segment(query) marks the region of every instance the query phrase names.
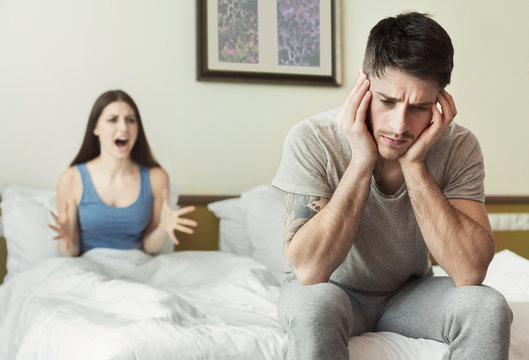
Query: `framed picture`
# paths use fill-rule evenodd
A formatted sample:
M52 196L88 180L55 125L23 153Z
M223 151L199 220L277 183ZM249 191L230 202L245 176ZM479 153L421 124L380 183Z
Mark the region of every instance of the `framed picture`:
M255 81L341 86L341 47L340 0L198 0L198 80Z

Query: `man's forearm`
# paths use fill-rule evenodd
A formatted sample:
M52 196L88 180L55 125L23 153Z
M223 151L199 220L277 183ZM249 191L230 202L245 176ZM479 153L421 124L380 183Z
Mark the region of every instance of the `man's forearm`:
M352 244L366 204L370 186L371 173L356 170L354 166L349 166L332 197L322 210L308 221L295 233L291 239L287 239L286 254L299 280L306 285L328 281L333 271L343 262Z
M469 285L480 284L484 279L488 265L494 254L495 247L493 238L481 225L454 207L444 196L424 163L420 163L402 167L410 200L420 229L426 244L432 254L437 261L452 278L457 285Z

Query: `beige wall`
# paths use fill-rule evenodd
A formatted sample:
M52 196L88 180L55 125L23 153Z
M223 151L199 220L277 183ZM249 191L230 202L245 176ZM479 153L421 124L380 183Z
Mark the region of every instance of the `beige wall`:
M239 193L257 184L270 182L280 157L283 138L292 124L314 113L340 105L351 87L357 70L361 63L368 30L381 18L406 10L427 11L446 28L454 41L456 65L449 90L455 97L459 112L457 121L473 130L480 139L486 161L486 190L488 194L529 194L528 140L529 118L527 107L529 96L529 26L526 20L529 9L528 0L494 1L490 0L402 1L383 0L373 1L342 0L343 25L344 85L340 88L196 82L195 1L155 0L0 0L0 186L9 181L51 189L78 149L92 103L102 91L119 87L130 93L139 105L150 142L156 156L185 193Z

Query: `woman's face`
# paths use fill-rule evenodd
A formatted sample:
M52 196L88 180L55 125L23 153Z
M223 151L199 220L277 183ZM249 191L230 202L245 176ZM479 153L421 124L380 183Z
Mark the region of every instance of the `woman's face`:
M99 137L101 150L101 154L106 153L120 159L129 157L138 135L138 124L135 112L128 103L121 101L116 101L107 105L103 110L99 118L93 133Z

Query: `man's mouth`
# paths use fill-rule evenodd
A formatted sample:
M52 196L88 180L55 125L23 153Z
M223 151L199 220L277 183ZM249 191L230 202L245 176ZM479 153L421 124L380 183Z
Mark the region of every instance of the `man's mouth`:
M395 139L390 137L384 136L382 136L382 137L386 143L392 146L398 146L403 144L407 142L407 139Z

